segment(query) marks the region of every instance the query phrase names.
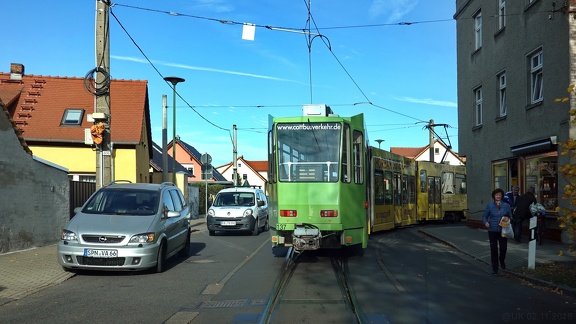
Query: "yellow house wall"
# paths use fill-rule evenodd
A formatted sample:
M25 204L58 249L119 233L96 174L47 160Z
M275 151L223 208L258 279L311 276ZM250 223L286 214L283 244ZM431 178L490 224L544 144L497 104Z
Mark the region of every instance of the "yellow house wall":
M71 174L78 173L95 174L96 170L96 165L97 153L89 147L84 148L46 147L38 146L29 146L35 156L67 168ZM120 148L114 147L113 162L114 173L113 180L128 180L134 182L149 182L149 160L147 150L142 144L131 148Z
M35 156L64 167L68 169L70 173L95 173L96 163L96 152L91 147L79 148L48 147L40 146L29 146Z

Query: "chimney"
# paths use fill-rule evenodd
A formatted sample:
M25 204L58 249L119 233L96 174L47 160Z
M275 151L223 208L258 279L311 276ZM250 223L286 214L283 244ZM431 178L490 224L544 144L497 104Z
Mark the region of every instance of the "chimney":
M24 65L19 63L11 63L10 72L10 79L15 80L22 80L22 76L24 75Z

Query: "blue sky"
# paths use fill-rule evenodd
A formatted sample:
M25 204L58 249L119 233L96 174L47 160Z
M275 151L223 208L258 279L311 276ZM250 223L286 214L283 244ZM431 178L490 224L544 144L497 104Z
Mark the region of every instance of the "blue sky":
M168 97L168 138L172 136L173 90L162 77L177 76L187 80L177 85L177 135L203 153L210 153L215 167L232 161L232 126L237 124L238 154L249 160L266 160L268 116L300 116L302 104L328 104L338 115L347 116L364 113L370 142L377 147L376 139L384 139L380 147L420 147L428 144L428 131L424 127L431 118L437 124L449 124L448 133L453 149L457 152L456 23L452 18L455 11L455 0L224 0L118 0L111 9L110 22L111 76L116 79L148 80L153 140L161 145L162 123L162 94ZM56 2L29 0L5 1L1 4L5 29L0 57L0 70L8 72L11 63L23 63L27 74L57 76L82 77L95 66L95 22L96 0L64 0ZM243 23L256 24L254 40L242 40ZM312 39L309 52L308 38L302 31L309 27L313 33L323 35ZM312 22L307 25L309 2Z

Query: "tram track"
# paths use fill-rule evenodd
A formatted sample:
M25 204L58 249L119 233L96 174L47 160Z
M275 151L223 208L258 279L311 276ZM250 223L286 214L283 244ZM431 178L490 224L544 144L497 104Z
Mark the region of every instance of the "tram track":
M272 323L295 322L313 318L318 320L324 315L330 317L336 315L341 320L343 316L350 318L350 322L365 323L364 317L356 300L353 288L351 284L347 258L342 256L319 256L312 254L317 252L303 252L295 254L291 247L285 258L272 289L266 306L260 317L259 324ZM331 272L333 276L327 275Z

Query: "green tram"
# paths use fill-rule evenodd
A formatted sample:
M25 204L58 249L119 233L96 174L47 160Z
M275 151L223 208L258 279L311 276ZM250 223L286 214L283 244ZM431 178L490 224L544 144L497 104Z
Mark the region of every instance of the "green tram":
M445 165L433 163L429 165L367 145L363 114L347 117L336 116L327 105L304 105L302 116L292 117L270 118L268 140L268 157L269 165L267 191L269 196L269 220L272 246L293 246L296 251L353 246L367 248L368 234L435 219L443 213L442 179L453 179L447 186L453 189L456 179L460 179L465 192L465 170L462 166L464 177L445 175L442 171ZM438 206L429 207L429 199L433 202L439 201ZM464 193L464 207L458 206L463 214L466 202Z

